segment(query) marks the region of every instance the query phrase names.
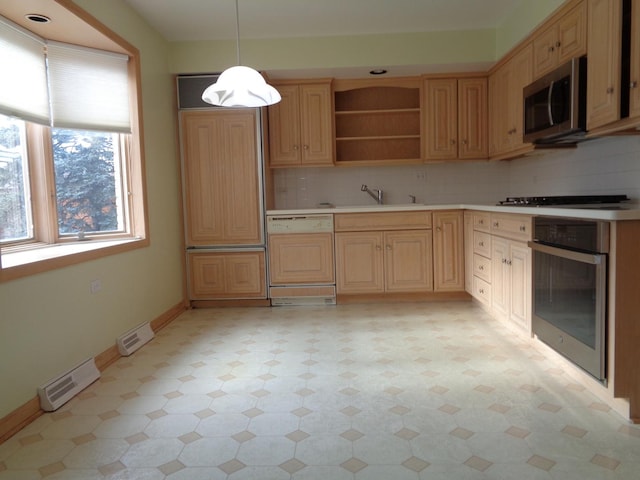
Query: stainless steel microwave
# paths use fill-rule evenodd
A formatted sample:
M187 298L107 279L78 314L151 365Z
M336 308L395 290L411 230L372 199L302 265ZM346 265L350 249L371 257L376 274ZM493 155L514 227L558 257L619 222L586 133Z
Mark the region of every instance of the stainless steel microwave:
M584 139L586 132L586 57L575 58L548 74L538 79L523 89L524 113L524 120L523 139L525 143L549 144L560 143L575 143Z

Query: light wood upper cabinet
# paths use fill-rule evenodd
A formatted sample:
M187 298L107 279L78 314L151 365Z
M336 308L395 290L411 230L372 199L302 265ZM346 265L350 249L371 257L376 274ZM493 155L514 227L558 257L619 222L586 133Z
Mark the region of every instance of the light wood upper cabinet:
M259 173L257 151L257 109L218 109L209 111L180 111L182 137L186 232L186 246L237 245L254 245L262 243L262 221L260 203Z
M434 272L434 291L464 291L464 256L463 233L463 211L435 211L433 215L433 224L434 230L433 234Z
M426 146L426 160L482 159L488 157L487 122L487 79L483 77L469 78L426 79L424 87L424 131Z
M322 83L275 85L282 97L281 102L268 107L270 162L270 167L315 166L330 166L334 165L333 130L333 117L331 83L327 81Z
M484 77L458 79L458 136L459 140L458 155L459 159L483 159L488 157L488 80Z
M587 51L587 4L582 2L574 8L552 24L540 34L533 39L533 77L537 78L549 72L573 58L583 56Z
M620 118L620 94L621 30L622 2L618 0L588 0L588 38L587 87L587 129L591 130L615 121Z
M425 114L425 123L427 159L449 160L458 158L458 111L457 106L458 102L457 79L427 79L425 83L425 103L423 107Z
M631 60L630 85L630 117L640 117L640 0L631 0L631 12L632 16L631 25L631 45L630 56Z
M532 70L533 48L530 42L503 65L496 70L489 78L489 103L490 107L489 126L489 135L490 139L489 150L490 157L499 157L508 154L516 154L521 151L525 151L530 147L523 142L523 88L532 82Z

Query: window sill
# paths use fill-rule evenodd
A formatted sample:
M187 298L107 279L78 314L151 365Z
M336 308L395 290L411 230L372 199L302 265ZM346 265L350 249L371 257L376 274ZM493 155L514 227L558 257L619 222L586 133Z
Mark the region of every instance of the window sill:
M0 281L6 281L63 267L146 246L149 244L148 240L137 238L128 238L113 240L98 240L49 245L39 248L28 249L12 252L2 252L0 259Z

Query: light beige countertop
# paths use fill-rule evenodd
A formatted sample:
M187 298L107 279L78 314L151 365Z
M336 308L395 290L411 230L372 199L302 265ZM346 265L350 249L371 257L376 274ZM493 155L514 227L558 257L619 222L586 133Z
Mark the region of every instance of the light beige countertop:
M628 220L640 220L640 204L633 204L623 203L618 206L609 206L593 205L587 208L565 207L538 207L504 206L481 204L435 204L431 205L419 204L398 204L355 206L339 206L327 208L309 208L301 209L269 210L265 213L269 216L282 216L339 213L373 213L399 211L466 209L500 213L508 213L567 217L613 221Z

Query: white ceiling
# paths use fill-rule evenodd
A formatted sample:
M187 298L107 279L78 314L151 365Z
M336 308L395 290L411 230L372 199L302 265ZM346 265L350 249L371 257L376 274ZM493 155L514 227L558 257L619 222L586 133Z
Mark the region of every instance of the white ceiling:
M356 35L495 28L522 0L239 0L240 35L244 38L273 38ZM180 41L234 39L236 35L235 0L125 0L169 41Z

